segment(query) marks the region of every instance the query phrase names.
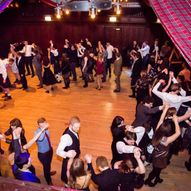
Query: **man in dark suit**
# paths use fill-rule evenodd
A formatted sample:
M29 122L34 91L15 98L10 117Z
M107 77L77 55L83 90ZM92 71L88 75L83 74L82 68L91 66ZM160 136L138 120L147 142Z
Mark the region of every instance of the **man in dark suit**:
M133 60L132 68L131 79L131 83L132 95L128 96L134 98L135 98L135 86L137 81L140 77L142 62L141 56L140 53L133 51L132 51L130 55L131 55L131 57Z
M115 88L114 92L120 92L121 88L120 83L120 78L122 70L122 57L119 52L117 48L116 50L117 51L116 58L116 59L114 63L114 73L115 77L116 89Z
M151 119L152 115L158 112L163 109L163 106L153 107L152 108L153 104L153 98L148 96L144 98L143 102L139 103L137 107L136 108L135 120L133 121L132 126L136 127L141 126L143 126L148 123Z
M21 77L21 82L23 90L27 90L28 88L27 82L25 74L25 60L23 56L22 57L22 53L18 52L17 55L17 66L19 71L20 79Z
M85 157L86 162L87 160L88 166L88 170L90 170L92 175L92 179L94 183L98 185L98 190L101 191L118 191L118 189L120 182L120 176L119 172L115 169L110 169L107 159L103 156L101 156L97 157L96 162L96 164L98 168L101 172L100 174L95 174L94 169L93 169L91 161L92 161L92 156L87 154Z

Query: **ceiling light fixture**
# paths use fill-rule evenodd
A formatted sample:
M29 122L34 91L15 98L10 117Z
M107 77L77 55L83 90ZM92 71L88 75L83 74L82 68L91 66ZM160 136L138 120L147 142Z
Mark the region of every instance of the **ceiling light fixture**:
M71 14L70 13L70 12L67 8L65 11L66 16L67 15Z
M117 22L117 17L115 16L111 16L109 19L110 22Z
M53 20L52 19L50 15L47 15L44 17L45 21L49 22Z
M91 18L91 19L95 19L97 12L96 8L95 7L91 7L89 10L89 14Z
M61 8L58 4L56 8L55 7L56 14L56 18L59 19L61 18Z
M121 14L121 11L120 2L121 1L117 0L116 5L116 14L119 15Z

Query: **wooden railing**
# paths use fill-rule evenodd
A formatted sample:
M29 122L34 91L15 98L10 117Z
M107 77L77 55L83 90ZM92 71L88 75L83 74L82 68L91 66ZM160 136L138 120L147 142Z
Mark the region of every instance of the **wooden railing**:
M0 177L0 191L79 191L77 190L67 188L54 186L50 186L46 185L33 183L29 182L21 181L10 178L8 178Z

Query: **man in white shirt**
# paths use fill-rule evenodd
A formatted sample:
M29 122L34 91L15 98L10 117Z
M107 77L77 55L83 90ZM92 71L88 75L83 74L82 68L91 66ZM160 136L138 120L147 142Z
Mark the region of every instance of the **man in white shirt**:
M80 67L81 71L82 71L83 66L82 65L83 58L85 50L85 46L84 48L81 43L78 43L77 46L77 51L78 63ZM83 77L83 74L82 75Z
M106 73L107 76L108 72L109 69L109 77L111 77L111 66L113 55L113 51L114 49L112 45L108 42L106 44L107 58Z
M175 107L177 111L178 111L182 103L185 102L191 101L191 96L185 96L185 91L182 91L182 90L179 85L179 84L176 83L171 86L171 91L169 93L165 92L162 92L158 91L159 86L163 83L164 83L164 80L160 80L154 87L152 91L153 93L161 99L162 99L163 103L167 103L171 106L169 107ZM177 95L180 93L182 95Z
M80 121L79 117L75 116L73 117L72 117L70 121L69 126L65 131L62 136L60 140L60 142L56 151L56 154L61 157L63 158L62 169L61 176L61 180L65 182L67 185L68 180L69 172L70 167L74 158L78 158L80 154L80 145L78 133L80 129Z
M150 57L149 52L150 54L150 46L149 46L147 41L145 41L144 43L143 41L142 48L138 50L141 54L143 61L142 70L146 70L147 69Z
M24 41L24 46L22 50L19 52L24 53L25 58L25 62L27 71L27 75L30 75L32 73L31 77L34 77L35 73L34 74L34 69L32 63L32 47L33 49L32 45L30 45L29 46L28 41ZM29 68L30 66L30 70Z

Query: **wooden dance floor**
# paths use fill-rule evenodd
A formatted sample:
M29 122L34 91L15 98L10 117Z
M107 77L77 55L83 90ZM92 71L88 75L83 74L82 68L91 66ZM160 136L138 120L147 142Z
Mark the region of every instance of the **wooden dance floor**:
M95 89L95 83L90 83L88 88L83 88L82 80L78 78L78 83L71 82L71 88L67 90L62 89L63 84L58 84L52 96L50 94L46 94L44 89L37 90L36 86L38 83L37 77L31 78L29 75L27 78L30 89L27 93L21 89L14 89L11 91L13 100L6 102L6 106L0 110L0 129L2 133L8 128L10 120L16 117L21 119L26 132L27 140L31 139L37 126L36 122L39 117L45 117L50 125L51 140L54 150L54 154L52 164L52 170L56 170L57 174L53 178L53 184L61 186L60 173L62 160L56 156L55 152L63 132L71 116L76 115L80 117L81 121L80 139L81 145L81 157L83 158L84 154L89 153L93 155L93 162L95 162L96 157L99 155L105 155L110 161L111 157L111 140L110 127L112 120L116 115L120 115L124 117L127 124L131 124L134 118L136 101L127 95L131 94L130 88L130 81L125 70L123 72L121 85L123 90L119 93L112 93L115 87L114 76L104 83L101 91ZM159 184L154 188L150 188L145 186L140 190L148 191L152 190L171 191L190 191L191 185L191 172L185 170L184 163L188 156L186 151L179 154L179 156L174 156L170 165L167 169L165 169L161 176L164 180L163 184ZM37 157L37 147L35 143L30 149L32 160L37 172L37 174L40 178L42 183L45 183L43 175L42 167ZM2 148L6 151L0 160L2 172L3 176L12 176L7 160L7 153L8 145L2 142ZM147 174L150 170L150 167L147 167ZM90 190L96 190L92 185Z

